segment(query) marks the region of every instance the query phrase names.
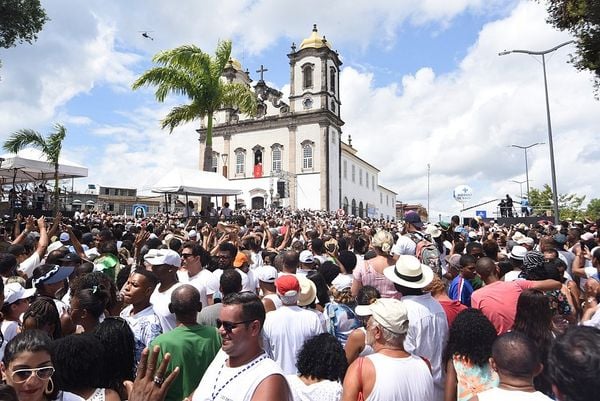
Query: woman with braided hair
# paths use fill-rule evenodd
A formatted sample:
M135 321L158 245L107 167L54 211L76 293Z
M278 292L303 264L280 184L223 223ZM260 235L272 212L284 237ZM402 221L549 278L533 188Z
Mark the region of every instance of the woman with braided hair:
M85 283L82 276L71 283L71 297L70 302L71 316L73 323L77 325L77 332L92 332L100 322L101 317L105 312L109 304L110 296L109 292L103 284L97 284L87 288L81 285Z
M55 304L51 298L41 296L37 298L34 302L31 303L23 315L22 331L33 330L40 330L46 332L53 340L62 337L61 324L60 318Z

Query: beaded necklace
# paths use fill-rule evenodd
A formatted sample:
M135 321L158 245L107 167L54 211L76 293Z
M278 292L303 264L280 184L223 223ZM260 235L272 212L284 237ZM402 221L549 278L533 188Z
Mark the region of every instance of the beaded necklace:
M217 390L217 386L220 375L222 371L226 364L227 360L223 362L216 376L215 382L213 386L213 391L211 396L214 401L216 398L224 388L230 384L230 383L244 372L248 370L258 363L267 358L267 356L264 352L260 357L256 359L249 364L230 378Z

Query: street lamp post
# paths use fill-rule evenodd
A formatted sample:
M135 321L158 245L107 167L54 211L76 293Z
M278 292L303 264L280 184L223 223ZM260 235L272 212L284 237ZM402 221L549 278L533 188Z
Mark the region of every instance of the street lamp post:
M522 200L523 198L523 191L522 184L528 182L526 181L520 181L514 180L510 180L510 182L516 183L520 185L520 196Z
M537 145L541 145L545 143L541 142L539 142L526 146L514 145L514 144L510 146L524 150L525 158L525 163L526 183L527 197L529 200L529 194L530 190L528 172L528 162L527 151L528 149ZM521 192L521 199L522 197L522 190Z
M535 51L518 49L514 50L499 52L500 57L511 53L521 53L536 56L541 56L542 58L543 71L545 94L547 120L549 144L551 166L553 201L553 205L554 221L557 226L559 223L559 216L558 199L556 177L553 142L550 112L548 90L545 60L545 55L574 42L573 40L569 40L554 47L543 51Z

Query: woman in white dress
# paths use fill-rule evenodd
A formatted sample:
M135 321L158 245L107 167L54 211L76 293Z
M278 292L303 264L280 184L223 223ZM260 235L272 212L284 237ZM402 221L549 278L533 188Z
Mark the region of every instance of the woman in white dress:
M348 366L343 348L337 339L330 334L324 333L313 337L305 342L303 347L299 353L296 365L298 370L298 375L285 375L290 387L295 401L337 401L341 400L343 379Z

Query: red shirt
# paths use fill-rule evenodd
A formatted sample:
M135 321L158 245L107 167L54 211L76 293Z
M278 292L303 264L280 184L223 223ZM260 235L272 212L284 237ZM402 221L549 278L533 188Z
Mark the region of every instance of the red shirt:
M498 281L484 286L473 293L471 299L472 307L480 309L485 316L489 319L496 329L499 335L507 332L513 328L516 312L516 308L518 299L522 291L533 287L533 282L525 280L517 280L509 282Z
M437 299L440 304L444 310L447 318L448 324L449 329L453 322L459 313L468 308L457 300L451 300Z

